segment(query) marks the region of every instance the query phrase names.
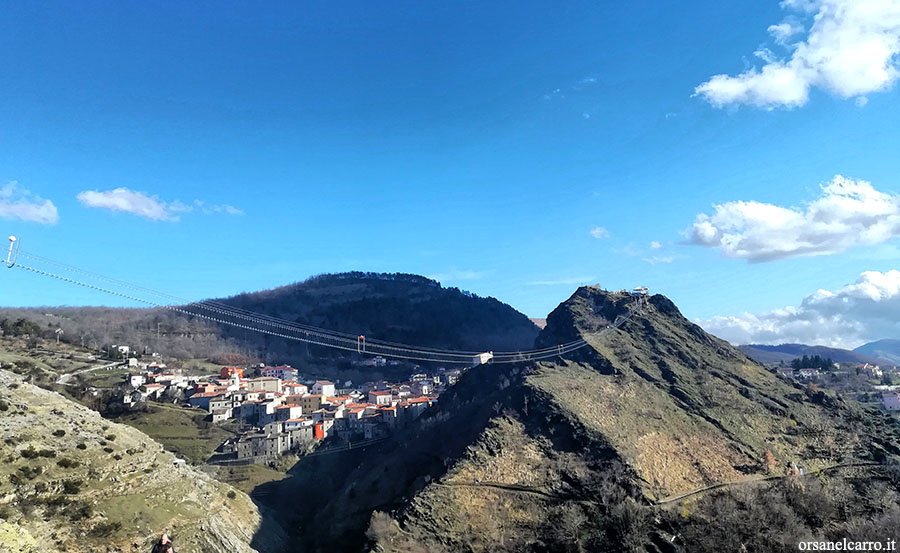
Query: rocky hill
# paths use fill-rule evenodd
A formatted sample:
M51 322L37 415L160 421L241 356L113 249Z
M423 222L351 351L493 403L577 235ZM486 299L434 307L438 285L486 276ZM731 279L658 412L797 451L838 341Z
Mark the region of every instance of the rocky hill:
M796 536L816 537L843 530L889 528L894 520L889 501L862 513L860 502L837 503L868 491L851 486L883 486L887 498L897 498L897 479L873 469L854 480L840 481L824 492L824 479L780 480L733 495L732 487L664 504L668 498L719 485L864 463L890 463L898 452L896 426L879 413L866 411L813 388L805 389L780 378L684 318L668 298L655 295L621 328L603 336L600 332L635 300L625 295L584 286L549 315L537 345L552 345L583 337L589 345L554 361L525 365L487 365L470 370L412 430L354 457L301 460L290 480L265 486L259 493L287 513L294 512L293 526L302 530L305 551L355 551L368 545L379 551L763 551L796 550ZM278 500L279 494L293 495L301 490L309 500L300 513ZM816 517L803 508L815 503Z
M53 392L30 385L11 372L0 370L0 494L0 553L99 552L146 553L159 532L167 528L182 553L278 553L285 544L283 532L264 521L258 508L246 495L188 466L178 466L175 457L142 433L130 427L105 420L96 413Z

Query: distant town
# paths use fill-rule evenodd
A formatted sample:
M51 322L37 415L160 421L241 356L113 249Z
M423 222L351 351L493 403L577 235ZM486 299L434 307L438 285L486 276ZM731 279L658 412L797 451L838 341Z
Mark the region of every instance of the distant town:
M795 359L790 363L770 363L764 364L783 378L799 381L809 385L831 389L845 396L867 404L880 403L882 408L887 411L900 411L900 367L893 365L882 366L872 363L835 363L830 359L817 356L803 356Z

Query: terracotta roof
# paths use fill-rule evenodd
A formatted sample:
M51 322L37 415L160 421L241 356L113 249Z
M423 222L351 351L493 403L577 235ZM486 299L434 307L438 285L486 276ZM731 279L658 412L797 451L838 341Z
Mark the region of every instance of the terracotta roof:
M211 398L219 396L220 394L216 392L204 392L202 393L197 393L190 396L189 399L198 398Z

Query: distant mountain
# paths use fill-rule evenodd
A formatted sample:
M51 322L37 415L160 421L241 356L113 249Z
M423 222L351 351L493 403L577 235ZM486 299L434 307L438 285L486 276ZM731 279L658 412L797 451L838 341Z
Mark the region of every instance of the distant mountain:
M437 348L472 351L531 349L540 330L529 318L512 307L492 297L481 297L454 287L445 288L435 280L412 274L351 272L316 276L305 281L265 291L242 294L221 301L231 306L304 324L371 338ZM266 352L282 346L290 353L296 350L297 344L226 328L226 334L265 344Z
M838 363L857 363L890 364L889 360L857 350L852 351L844 349L821 346L812 346L801 344L792 343L775 345L752 344L737 346L743 353L754 360L761 363L775 363L782 362L787 363L796 358L805 355L810 356L817 355L822 357L829 358Z
M855 352L875 357L889 361L893 364L900 365L900 340L896 339L884 339L871 342L854 349Z
M418 275L395 273L350 272L317 276L303 281L269 290L242 294L216 301L264 315L353 335L364 335L368 338L435 348L472 351L512 351L531 348L540 330L527 316L495 298L479 296ZM330 367L337 360L351 355L251 331L218 324L162 308L149 309L95 307L43 307L26 309L0 308L0 332L24 332L27 320L40 332L30 334L46 340L56 340L55 328L63 328L62 340L98 349L109 344L126 344L139 351L158 351L181 359L220 358L236 353L252 359L303 366L305 361L315 358L326 358Z

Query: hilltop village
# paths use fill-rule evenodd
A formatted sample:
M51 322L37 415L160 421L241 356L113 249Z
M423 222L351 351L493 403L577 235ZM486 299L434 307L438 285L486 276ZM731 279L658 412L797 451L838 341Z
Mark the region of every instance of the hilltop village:
M127 375L121 402L127 406L134 406L146 401L163 401L206 411L212 423L236 421L240 430L237 436L224 442L210 462L220 464L247 464L271 462L287 452L300 453L309 452L326 439L345 447L376 441L407 425L436 401L445 387L454 384L461 374L461 369L437 369L431 372L416 372L403 382L374 381L355 386L349 381L339 384L328 380L304 379L297 369L286 365L280 366L222 367L218 374L209 376L188 376L157 361L142 366L131 360L134 370ZM376 357L365 362L377 367L388 363L384 358Z

